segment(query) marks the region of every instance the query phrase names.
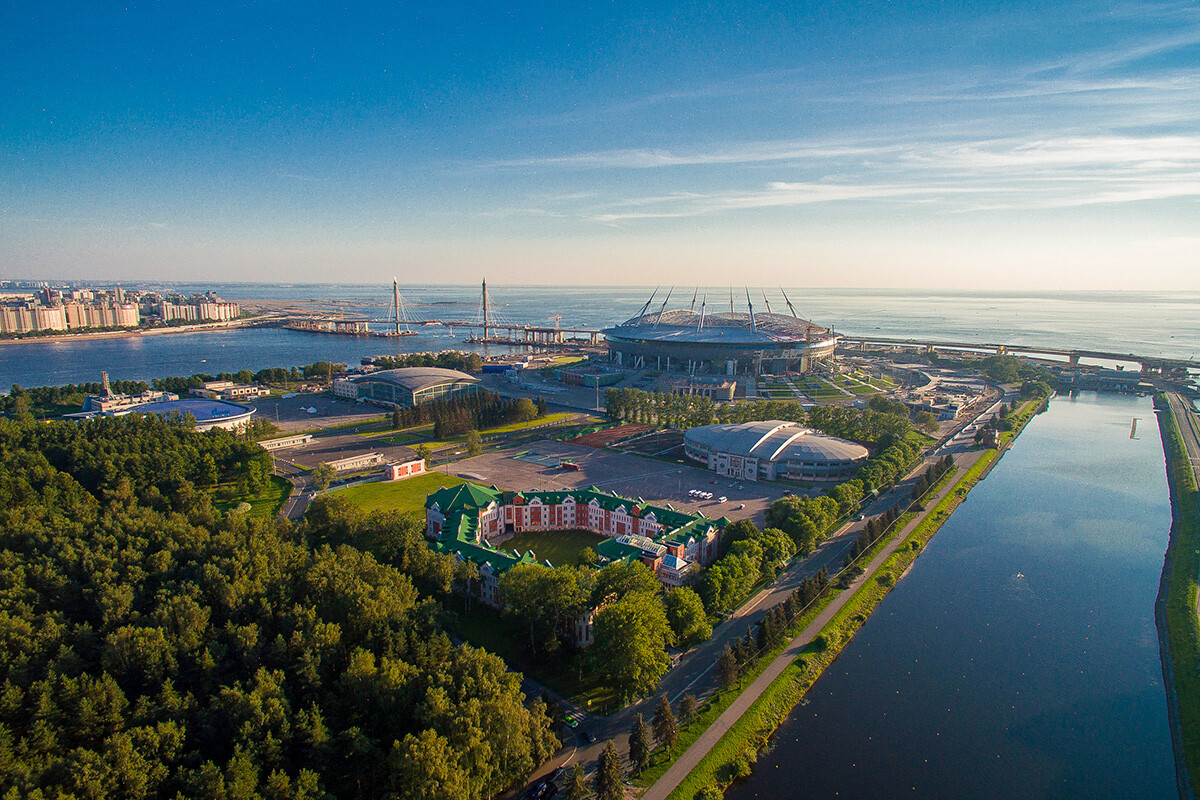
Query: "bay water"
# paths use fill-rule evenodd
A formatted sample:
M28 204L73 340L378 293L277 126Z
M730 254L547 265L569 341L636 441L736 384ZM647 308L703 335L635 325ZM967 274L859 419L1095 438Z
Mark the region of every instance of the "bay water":
M1047 293L945 292L889 290L792 289L785 290L798 315L847 334L1080 348L1141 355L1190 358L1200 352L1200 293L1060 292ZM296 366L323 360L355 364L368 355L448 349L483 350L483 346L464 344L465 330L413 324L416 335L395 339L347 337L276 329L238 329L117 338L50 341L29 340L0 345L0 387L54 385L97 380L102 369L116 379L148 380L153 377ZM641 311L655 287L586 287L490 286L492 321L593 329L618 324ZM312 309L335 309L381 319L390 315L391 286L238 284L213 286L196 284L168 287L184 293L213 290L226 299L292 301ZM478 320L481 288L474 286L401 286L408 315L415 323L430 320ZM669 308L690 307L694 294L697 310L705 298L705 289L660 287L650 309L660 308L670 290ZM780 289L750 294L756 310L789 313ZM708 312L729 310L729 290L724 288L707 290ZM744 292L732 300L738 312L746 309ZM488 352L510 352L509 348L487 345Z

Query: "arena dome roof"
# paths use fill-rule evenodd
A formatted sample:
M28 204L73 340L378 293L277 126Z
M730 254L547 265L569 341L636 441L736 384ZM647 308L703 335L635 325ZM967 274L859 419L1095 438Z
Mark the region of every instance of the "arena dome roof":
M701 314L688 310L678 309L662 312L654 312L635 317L619 325L604 331L605 336L648 341L691 343L723 343L777 347L784 345L827 340L836 337L831 331L807 320L783 314L730 312Z
M793 422L771 420L736 424L712 425L692 428L685 432L685 441L699 445L709 451L726 453L773 462L792 461L809 463L818 462L856 462L867 458L870 452L859 444L819 433Z

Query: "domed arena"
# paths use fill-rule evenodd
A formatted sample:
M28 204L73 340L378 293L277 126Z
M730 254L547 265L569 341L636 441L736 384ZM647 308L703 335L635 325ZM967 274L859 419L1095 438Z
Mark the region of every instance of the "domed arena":
M769 420L737 424L724 424L696 427L685 431L685 452L688 457L703 464L723 476L746 480L772 480L780 478L812 483L839 482L850 479L870 454L866 448L853 442L821 434L793 422Z
M794 315L756 311L747 303L749 311L712 313L681 309L643 313L619 325L603 330L608 343L611 362L630 369L678 370L698 375L779 374L787 372L807 373L832 358L839 337L830 330Z

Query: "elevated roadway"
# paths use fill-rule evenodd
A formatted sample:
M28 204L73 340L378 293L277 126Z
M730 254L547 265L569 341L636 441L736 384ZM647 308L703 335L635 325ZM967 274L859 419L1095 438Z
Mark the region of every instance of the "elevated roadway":
M865 349L869 346L899 347L932 351L941 350L958 352L1057 356L1066 358L1069 364L1077 364L1081 358L1138 363L1143 372L1178 370L1200 370L1200 359L1178 359L1094 350L1062 348L1030 345L882 337L865 337L841 335L841 347Z

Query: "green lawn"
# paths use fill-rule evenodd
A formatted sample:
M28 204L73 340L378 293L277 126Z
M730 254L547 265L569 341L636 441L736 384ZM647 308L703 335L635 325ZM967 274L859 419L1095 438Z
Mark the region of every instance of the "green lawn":
M511 552L522 552L532 550L539 560L548 560L556 566L574 565L579 554L586 548L590 547L594 549L605 537L582 530L561 530L557 531L541 531L520 533L502 543L500 547Z
M264 489L256 494L227 496L220 486L213 491L214 504L219 511L228 512L243 502L250 503L251 509L246 513L251 517L270 518L275 516L281 506L291 493L292 484L282 477L272 476Z
M571 412L559 412L529 421L513 423L506 425L485 429L478 432L484 437L502 434L518 432L546 424L553 424L561 422L573 416ZM438 441L431 441L427 443L433 451L450 445L466 442L466 434Z
M450 487L465 483L465 479L437 472L430 473L394 482L373 482L335 491L340 495L368 511L381 510L396 510L404 512L414 512L423 514L425 498L443 486Z

